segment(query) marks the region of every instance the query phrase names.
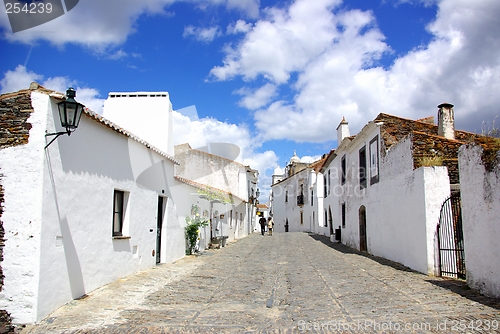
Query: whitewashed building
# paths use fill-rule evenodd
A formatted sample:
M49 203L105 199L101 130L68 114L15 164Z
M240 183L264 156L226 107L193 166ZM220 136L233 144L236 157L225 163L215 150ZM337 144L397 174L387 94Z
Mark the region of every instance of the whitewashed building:
M341 242L362 251L401 263L413 269L426 274L436 275L440 274L439 246L437 246L437 226L440 220L442 206L453 190L459 192L458 149L462 145L478 136L471 133L455 130L453 105L445 103L438 106L438 125L435 126L433 117L415 121L381 113L355 136L350 136L347 123L343 119L338 128L339 145L334 154L323 166L323 172L328 175L328 194L333 195L324 198L324 208L332 212L332 224L341 234Z
M183 257L185 253L184 225L178 216L170 188L178 183L174 178L174 166L178 163L172 155L154 146L112 122L88 110L84 111L78 129L70 136L61 136L46 148L49 139L45 134L61 131L56 103L63 98L62 94L48 90L33 83L30 89L0 96L2 120L8 120L2 125L3 137L0 148L0 179L2 199L1 225L4 232L1 268L4 276L0 293L0 309L9 313L15 323L32 323L38 321L63 304L126 275Z
M322 204L323 190L323 178L320 169L324 160L323 159L311 164L301 162L295 151L284 171L278 166L275 170L272 177L271 194L271 211L274 219L276 232L313 232L323 234L323 229L324 221Z
M202 191L205 190L213 194L219 194L220 200L214 202L210 237L227 237L227 241L232 241L246 236L254 231L256 209L254 200L256 196L257 188L258 171L233 160L197 149L192 149L188 143L175 146L175 157L181 163L176 168L176 179L188 185L193 186Z
M491 172L485 172L483 166L470 162L477 160L477 156L463 158L464 169L473 174L462 178L462 167L458 168L458 149L467 142L477 141L484 146L492 140L469 132L455 130L453 105L444 103L438 106L438 124L434 125L434 116L415 121L381 113L356 135L351 135L347 122L344 118L337 127L338 147L320 160L304 168L288 168L297 162L291 160L284 173L278 170L273 174L272 197L272 210L276 221L280 224L278 232L284 230L283 225L288 223L288 231L307 231L330 236L355 249L398 262L422 273L439 276L447 270L444 266L449 264L458 272L445 273L453 277L460 277L459 267L463 267L466 258L467 279L474 286L482 285L482 291L491 295L498 295L497 269L492 269L493 257L488 258L486 248L496 249L492 243L498 233L496 203L495 191L498 180ZM457 253L465 245L465 256L447 259L438 227L443 220L445 203L453 192L459 194L461 186L463 199L469 201L464 206L464 237L458 237ZM489 200L488 209L479 214L477 201L484 202L485 191ZM479 215L487 221L478 228L470 220ZM452 218L458 219L458 212L452 212Z

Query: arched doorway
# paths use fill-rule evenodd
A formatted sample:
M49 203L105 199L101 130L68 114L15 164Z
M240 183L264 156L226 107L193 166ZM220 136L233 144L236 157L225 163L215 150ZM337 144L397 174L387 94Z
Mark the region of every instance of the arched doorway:
M366 210L365 206L361 206L359 209L359 227L360 247L360 251L367 251L366 232Z

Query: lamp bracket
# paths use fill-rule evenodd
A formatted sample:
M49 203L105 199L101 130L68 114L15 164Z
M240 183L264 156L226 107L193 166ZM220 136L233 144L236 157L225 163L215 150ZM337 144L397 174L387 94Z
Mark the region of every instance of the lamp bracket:
M66 134L69 136L71 135L71 131L69 130L67 130L67 131L51 133L46 133L44 137L55 136L45 147L44 149L47 149L50 144L51 144L60 136Z

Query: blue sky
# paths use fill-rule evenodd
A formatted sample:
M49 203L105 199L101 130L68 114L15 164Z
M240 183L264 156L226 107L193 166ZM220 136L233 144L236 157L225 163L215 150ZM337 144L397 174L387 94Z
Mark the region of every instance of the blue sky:
M193 147L202 146L197 135L201 131L205 140L233 142L242 148L240 161L260 170L263 191L269 186L270 176L278 163L282 168L296 149L298 156L310 161L336 147L336 127L344 115L353 134L381 111L414 119L437 114L437 104L444 102L454 103L457 128L479 132L482 121L491 122L500 112L500 0L314 0L279 1L263 0L129 0L115 1L81 0L72 11L46 24L13 34L4 10L0 15L0 89L2 93L27 88L31 81L36 81L51 89L63 91L70 85L77 89L77 99L99 113L108 92L131 91L168 91L175 111L196 104L198 120L176 117L175 135L179 143L189 141Z

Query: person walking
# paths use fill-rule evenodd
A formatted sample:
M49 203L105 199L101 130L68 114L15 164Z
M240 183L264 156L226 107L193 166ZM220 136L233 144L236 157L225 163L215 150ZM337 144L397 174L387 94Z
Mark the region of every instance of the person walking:
M272 236L272 234L274 226L274 222L272 217L268 217L268 221L267 223L268 227L269 235Z
M265 233L266 222L266 218L265 217L261 217L259 220L259 222L261 226L261 233L263 237Z

